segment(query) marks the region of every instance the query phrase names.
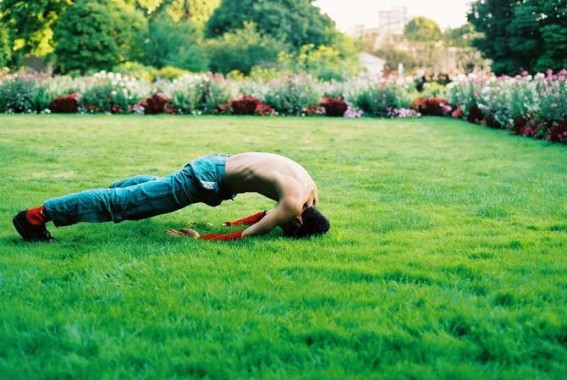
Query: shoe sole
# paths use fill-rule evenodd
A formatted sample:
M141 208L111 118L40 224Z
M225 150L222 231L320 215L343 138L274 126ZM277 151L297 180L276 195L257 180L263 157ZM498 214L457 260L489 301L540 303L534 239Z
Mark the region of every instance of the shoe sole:
M29 241L30 239L25 237L25 231L23 227L17 220L19 214L15 215L12 220L14 226L16 230L25 241Z
M14 226L16 230L24 240L24 241L31 242L45 242L50 243L54 241L54 239L53 238L47 239L32 238L26 237L25 230L25 228L19 223L17 219L20 214L19 212L17 215L13 217L12 221Z

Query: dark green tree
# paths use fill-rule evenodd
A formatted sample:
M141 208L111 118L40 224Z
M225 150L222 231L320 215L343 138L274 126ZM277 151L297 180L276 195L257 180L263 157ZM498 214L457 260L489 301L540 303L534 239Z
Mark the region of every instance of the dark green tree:
M473 43L485 56L493 61L492 70L498 74L515 74L521 70L536 71L548 68L557 69L565 68L567 61L567 0L480 0L472 4L468 19L478 32L482 33L480 38L475 39Z
M152 66L159 68L166 66L172 66L193 71L206 71L208 67L208 62L206 56L201 47L202 43L200 34L197 28L192 21L184 20L175 22L164 12L149 22L149 28L143 63Z
M536 62L535 71L543 71L547 69L559 70L567 68L567 0L557 0L553 1L547 0L533 0L540 11L538 22L544 47L543 52Z
M313 6L312 0L265 0L261 1L251 0L223 0L220 6L216 9L206 25L206 37L212 38L221 36L226 33L241 29L246 21L254 23L261 34L268 35L298 49L300 47L307 44L322 45L332 45L335 36L333 32L335 28L332 20L326 15L322 14L319 8Z
M66 73L72 71L84 72L99 70L110 70L119 63L140 55L139 37L147 26L145 19L130 6L121 1L115 0L101 0L96 2L85 0L77 0L62 14L54 32L54 37L57 42L55 50L56 60L56 67L59 72Z

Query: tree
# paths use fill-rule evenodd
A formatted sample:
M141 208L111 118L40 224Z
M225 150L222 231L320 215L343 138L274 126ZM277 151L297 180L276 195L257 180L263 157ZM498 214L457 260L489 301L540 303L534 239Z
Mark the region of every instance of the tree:
M109 70L120 62L127 60L131 56L136 55L136 39L146 27L145 21L132 7L116 0L103 0L95 2L84 0L78 0L62 14L54 32L54 36L57 43L55 50L57 61L56 66L59 71L65 73L72 71L78 71L82 73L94 70Z
M242 28L244 21L253 22L260 33L282 41L297 49L306 44L323 45L332 45L334 25L329 17L321 13L319 8L312 5L312 0L265 0L261 1L251 0L224 0L216 10L206 24L206 37L213 38Z
M200 46L200 35L196 27L192 21L182 20L178 22L174 22L165 12L160 15L150 20L147 42L145 46L145 52L143 63L149 65L159 68L166 66L172 66L193 71L206 71L208 63L205 55Z
M191 20L197 25L202 26L209 19L213 12L220 4L222 0L126 0L126 2L133 4L141 11L150 18L152 18L165 12L176 22L183 20Z
M262 64L276 63L278 54L284 47L282 42L272 37L260 34L253 23L245 23L243 29L239 29L232 32L226 33L221 37L209 40L208 49L210 60L210 67L212 71L226 74L234 69L248 75L253 67Z
M2 21L0 21L0 68L8 66L11 60L11 56L12 56L10 40L9 31L7 27L4 27Z
M553 1L543 0L533 0L540 13L539 21L541 37L543 41L544 49L535 66L535 71L543 71L547 69L559 70L567 68L567 0L557 0Z
M441 32L438 24L434 21L425 17L420 16L412 19L406 25L404 29L404 36L410 44L414 53L414 61L421 67L435 67L438 63L438 56L436 53L436 46L441 38Z
M71 4L71 0L38 0L34 1L16 0L2 0L0 3L0 23L4 30L2 34L8 34L12 37L9 40L13 54L11 62L21 61L24 56L33 55L44 57L53 51L53 44L52 40L53 28L58 19L59 15Z
M516 0L512 1L496 0L479 0L473 3L467 18L482 35L472 42L485 56L493 61L492 69L498 74L514 74L521 70L535 71L547 68L558 69L564 68L567 63L567 0Z
M409 72L415 68L416 64L413 58L410 53L406 51L401 49L393 44L386 44L377 49L373 54L385 60L384 74L389 74L393 71L398 69L399 64L402 64L405 70Z
M456 65L459 70L466 73L470 73L479 68L483 68L485 63L480 52L472 46L472 41L478 37L478 33L474 30L473 24L467 23L459 27L446 30L443 34L443 39L448 49L456 49Z

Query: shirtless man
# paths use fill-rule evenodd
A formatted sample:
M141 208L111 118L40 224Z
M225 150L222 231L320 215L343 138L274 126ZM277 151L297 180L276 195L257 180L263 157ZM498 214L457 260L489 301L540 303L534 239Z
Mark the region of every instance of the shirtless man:
M14 226L24 240L49 242L54 239L46 228L46 222L52 221L55 226L65 226L83 222L103 222L112 221L116 223L126 220L138 220L174 211L191 204L201 202L214 207L229 199L233 199L237 194L254 192L278 202L272 210L259 212L248 217L224 224L229 226L250 225L246 229L230 233L201 234L189 228L169 229L168 235L214 240L231 240L267 234L279 225L285 236L297 238L327 233L330 226L328 220L315 208L318 199L317 188L312 178L302 166L288 158L270 153L249 152L231 156L223 155L210 155L193 160L181 170L164 177L138 176L115 182L109 188L90 190L48 200L41 206L19 212L13 219Z

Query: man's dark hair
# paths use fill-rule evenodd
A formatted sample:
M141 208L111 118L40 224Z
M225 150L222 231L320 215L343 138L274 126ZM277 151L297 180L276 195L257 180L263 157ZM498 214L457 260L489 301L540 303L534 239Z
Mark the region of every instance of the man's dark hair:
M326 233L330 228L330 224L327 218L320 212L314 207L309 207L303 211L301 216L302 220L302 225L290 228L284 232L285 236L296 238L301 238L316 235L321 235Z

